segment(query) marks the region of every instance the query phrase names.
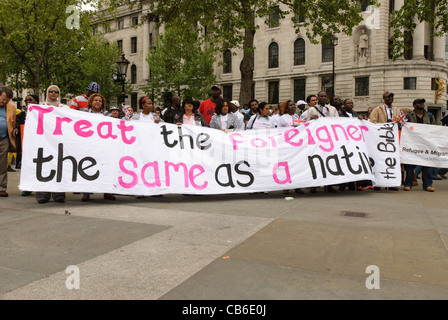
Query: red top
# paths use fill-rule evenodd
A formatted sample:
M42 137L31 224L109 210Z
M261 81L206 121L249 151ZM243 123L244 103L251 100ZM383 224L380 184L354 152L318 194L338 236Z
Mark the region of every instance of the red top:
M208 124L210 124L211 119L215 111L215 109L216 103L211 100L212 99L207 99L202 102L199 107L199 111L204 117Z

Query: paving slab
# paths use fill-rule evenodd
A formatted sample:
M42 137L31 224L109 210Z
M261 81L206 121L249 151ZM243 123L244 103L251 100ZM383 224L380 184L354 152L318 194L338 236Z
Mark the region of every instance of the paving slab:
M104 200L101 194L94 194L89 202L81 202L81 194L67 193L67 201L62 204L51 202L39 206L34 196L23 197L17 188L20 171L9 175L9 197L0 199L0 299L9 300L27 299L108 300L146 299L150 300L253 299L297 300L324 299L448 299L448 249L448 216L445 205L448 188L448 180L434 181L436 193L427 193L415 187L411 192L375 191L325 193L322 188L312 195L307 188L302 195L290 194L293 200L286 200L284 193L196 196L168 195L138 199L134 196L118 196L116 201ZM67 276L65 269L70 263L80 268L81 285L79 290L68 290L65 285ZM366 267L370 265L378 266L380 273L380 289L366 289Z
M335 275L313 271L284 267L277 265L243 261L229 256L229 260L219 259L210 264L200 272L160 298L162 300L207 300L211 299L236 301L243 300L385 300L393 299L398 300L446 300L448 296L448 288L443 286L426 285L413 282L401 282L381 279L379 289L366 289L366 275L360 277Z
M65 270L68 266L77 264L143 238L149 237L170 227L150 224L144 224L75 216L70 214L62 215L40 212L22 212L18 210L8 210L2 212L0 226L0 257L0 294L15 288L12 284L11 277L33 280L44 277L61 270ZM23 285L24 281L18 281L17 286Z

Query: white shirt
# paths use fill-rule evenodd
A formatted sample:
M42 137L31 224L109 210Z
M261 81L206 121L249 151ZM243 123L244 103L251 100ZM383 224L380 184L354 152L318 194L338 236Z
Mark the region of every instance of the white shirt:
M263 117L257 114L256 114L252 116L248 122L247 127L248 125L247 129L264 129L275 128L276 126L275 120L271 117L270 116L266 117Z
M155 114L150 112L148 115L146 115L142 112L141 111L138 115L133 117L132 120L137 120L149 122L154 123L154 120L158 118L159 118L158 115Z
M288 127L293 126L293 116L287 113L287 114L282 115L279 120L278 125L280 127Z
M220 115L220 117L221 129L225 129L227 128L228 114L224 115Z
M233 114L237 115L238 120L239 122L239 126L240 128L244 128L244 116L241 112L237 111L234 113Z
M384 107L386 112L387 118L388 121L392 121L393 119L393 108L391 107L389 107L384 104L383 103L383 107Z
M277 113L276 114L271 116L271 117L275 122L277 127L278 126L279 126L280 115L281 114Z

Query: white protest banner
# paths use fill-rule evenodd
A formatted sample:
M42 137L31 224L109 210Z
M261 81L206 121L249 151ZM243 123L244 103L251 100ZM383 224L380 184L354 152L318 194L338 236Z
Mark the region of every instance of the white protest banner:
M20 190L108 193L135 195L149 195L175 193L188 194L213 194L269 191L337 184L351 181L372 180L375 185L387 187L397 186L401 184L397 128L394 124L375 125L370 122L347 118L323 118L311 121L296 128L284 128L227 132L198 126L178 125L163 123L156 124L140 121L126 121L100 115L61 108L34 105L29 107L24 134L24 149Z
M440 126L415 123L407 123L402 129L400 145L401 151L401 162L405 164L421 165L423 166L441 168L448 168L448 141L447 136L448 132L448 128L444 126Z

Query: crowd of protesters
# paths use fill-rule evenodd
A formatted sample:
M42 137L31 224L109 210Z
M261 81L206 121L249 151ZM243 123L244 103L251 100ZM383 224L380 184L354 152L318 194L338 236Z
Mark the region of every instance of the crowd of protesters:
M354 103L352 99L341 100L339 96L334 96L329 100L325 91L309 96L304 100L294 101L289 99L279 104L273 105L253 99L241 107L239 102L235 100L230 101L222 97L222 90L217 84L211 87L210 98L201 102L187 98L183 102L179 96L172 97L170 106L163 108L155 107L151 98L143 96L138 101L140 111L135 113L131 106L111 106L106 110L107 102L100 92L99 83L91 82L84 93L74 98L70 106L60 103L61 92L58 86L52 85L47 88L45 101L40 102L37 95L29 95L24 99L25 104L20 111L11 101L13 91L6 87L0 88L0 197L7 197L7 171L15 171L11 166L11 154L15 153L15 169L20 169L22 152L21 142L28 106L32 104L41 104L67 108L125 120L158 123L162 122L180 125L191 125L208 127L226 132L244 130L260 130L279 127L294 127L306 122L322 117L350 117L374 123L383 123L395 121L400 113L405 111L407 121L426 124L435 124L434 116L425 109L425 99L416 99L413 104L413 109L400 109L393 105L394 94L390 92L383 93L383 103L377 107L369 108L365 114L358 114L354 109ZM418 184L417 179L421 172L423 189L434 193L433 180L446 179L447 168L432 168L409 165L402 165L404 191L409 191ZM325 191L333 193L346 190L381 189L372 187L370 181L359 181L333 186L324 186ZM65 202L65 192L36 192L36 201L41 204L48 202L52 197L55 202ZM106 193L102 196L107 200L117 200L113 194ZM89 201L91 193L83 193L81 201ZM33 191L22 191L22 196L30 196ZM443 126L448 124L447 115L442 120ZM301 188L293 190L298 194L304 193ZM310 193L315 193L318 188L310 188ZM397 192L399 188L388 188ZM284 190L283 194L289 194L289 190Z

